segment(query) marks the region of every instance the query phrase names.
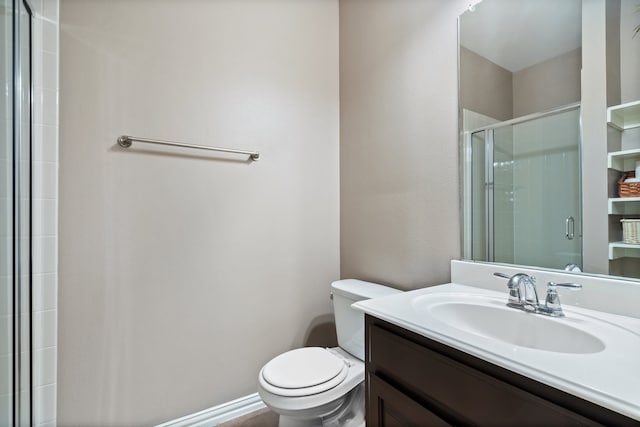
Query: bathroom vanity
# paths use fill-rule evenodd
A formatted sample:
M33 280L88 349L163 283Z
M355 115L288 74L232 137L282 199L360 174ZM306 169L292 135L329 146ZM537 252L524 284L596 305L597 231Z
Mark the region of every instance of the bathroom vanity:
M496 268L512 276L518 269L454 261L452 265L452 283L402 293L387 297L358 302L352 306L365 313L365 346L367 417L367 426L424 425L503 425L507 426L604 425L640 425L640 319L637 312L638 290L624 283L598 277L578 276L584 287L578 292L562 291L564 317L552 317L507 306L509 295L504 279L493 277ZM557 272L537 271L538 283L562 283L576 277Z
M493 364L371 316L366 315L366 370L367 426L424 425L436 426L459 425L511 426L600 425L640 425L640 422Z

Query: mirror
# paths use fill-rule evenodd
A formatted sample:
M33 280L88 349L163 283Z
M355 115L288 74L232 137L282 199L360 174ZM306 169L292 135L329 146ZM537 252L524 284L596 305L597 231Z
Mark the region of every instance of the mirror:
M640 132L612 130L605 117L607 107L640 99L640 37L633 37L640 17L635 0L604 0L589 2L578 0L485 0L473 5L459 17L459 53L460 160L463 254L464 259L640 278L640 244L614 252L611 243L622 239L621 218L640 218L640 202L626 203L620 212L611 212L611 200L617 197L616 183L622 172L607 169L607 153L637 149L640 161ZM597 47L606 51L599 59ZM599 66L607 71L598 75ZM596 162L598 170L590 170Z

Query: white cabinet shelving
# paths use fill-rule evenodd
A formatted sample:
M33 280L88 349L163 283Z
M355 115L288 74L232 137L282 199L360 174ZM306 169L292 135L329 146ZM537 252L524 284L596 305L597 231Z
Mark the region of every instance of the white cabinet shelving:
M640 245L629 244L622 242L610 242L609 245L609 259L613 260L625 257L640 258Z
M607 108L607 125L620 131L624 131L630 129L640 127L640 100ZM640 149L633 149L608 153L608 168L621 172L636 170L636 162L640 160ZM608 215L629 215L640 217L640 197L630 197L626 198L609 198L608 203ZM621 242L609 242L609 259L613 260L621 258L640 258L640 245L628 244Z
M636 161L640 160L640 149L632 149L628 150L613 152L608 154L608 167L615 170L623 172L624 171L631 171L635 170L635 165Z
M634 128L640 126L640 100L632 102L610 107L607 110L607 121L608 125L622 131L623 130Z
M628 198L610 198L608 202L608 213L611 215L640 215L640 197L630 197Z

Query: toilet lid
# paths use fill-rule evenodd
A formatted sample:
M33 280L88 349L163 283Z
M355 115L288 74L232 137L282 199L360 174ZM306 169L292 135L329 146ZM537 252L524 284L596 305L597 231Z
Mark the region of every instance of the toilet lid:
M279 355L266 364L262 370L262 378L269 384L280 389L304 389L313 388L316 393L337 385L346 375L347 367L344 361L327 350L319 347L307 347L293 350ZM321 387L324 383L328 387Z

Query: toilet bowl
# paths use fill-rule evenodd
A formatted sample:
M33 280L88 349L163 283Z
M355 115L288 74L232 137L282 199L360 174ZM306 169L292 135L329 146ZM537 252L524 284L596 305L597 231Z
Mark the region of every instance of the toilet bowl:
M279 427L305 427L310 426L361 427L365 426L364 395L364 317L362 313L350 307L355 301L394 294L401 291L375 284L351 279L333 282L331 286L339 347L331 348L308 347L291 350L276 357L264 365L258 376L258 392L265 404L273 411L280 415Z
M364 426L364 398L359 407L350 394L358 394L355 389L363 384L364 376L364 363L338 347L329 349L314 347L291 350L277 357L263 367L259 376L259 393L265 404L275 412L281 415L281 425L312 426L333 425L328 423L329 419L334 420L336 426ZM295 419L297 422L286 424L282 423L287 417ZM289 369L285 367L287 363L291 364Z

